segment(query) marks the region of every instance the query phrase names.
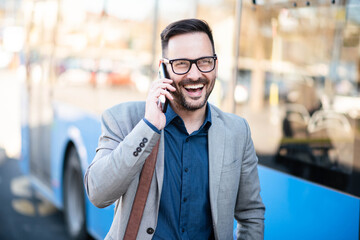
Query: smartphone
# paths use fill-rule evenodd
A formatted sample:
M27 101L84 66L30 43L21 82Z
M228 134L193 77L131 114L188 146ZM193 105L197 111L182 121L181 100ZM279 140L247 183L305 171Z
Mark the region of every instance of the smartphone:
M163 114L164 113L166 112L169 100L163 95L162 94L159 98L159 100ZM160 63L159 72L159 78L170 78L166 69L166 65L164 63Z

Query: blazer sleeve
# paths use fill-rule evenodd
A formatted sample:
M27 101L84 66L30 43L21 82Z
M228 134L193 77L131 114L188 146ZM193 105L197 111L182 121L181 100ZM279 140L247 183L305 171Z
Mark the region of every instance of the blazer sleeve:
M124 117L119 114L115 115L114 111L108 110L103 113L101 120L102 133L99 139L98 147L93 161L89 166L85 174L84 181L86 191L90 201L96 206L102 208L110 205L126 193L129 186L134 179L139 176L141 170L144 162L161 136L153 130L142 120L137 123L131 122L131 117L128 116Z
M242 163L240 183L239 188L236 207L235 208L235 218L238 222L237 233L237 239L247 239L245 240L254 239L258 240L264 238L264 218L265 208L260 195L260 186L257 167L258 160L255 151L251 137L250 129L246 121L244 120L246 128L246 138Z

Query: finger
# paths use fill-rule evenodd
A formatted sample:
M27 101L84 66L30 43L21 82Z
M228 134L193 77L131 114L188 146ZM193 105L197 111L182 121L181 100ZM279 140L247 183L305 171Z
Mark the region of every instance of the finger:
M165 95L165 92L166 90L159 88L155 90L153 94L149 95L149 97L155 101L159 100L158 99L161 95Z
M154 100L158 101L157 100L161 97L159 96L163 95L167 98L171 100L173 100L173 96L169 93L170 92L164 89L158 89L154 95Z
M153 93L157 92L158 89L162 89L173 92L176 91L176 88L173 86L167 83L156 83L158 84L153 84L155 85L151 87L150 92L150 93L152 92Z
M163 95L167 98L171 100L173 100L173 96L172 95L169 91L165 90L162 90L161 93Z
M176 88L173 86L169 84L168 84L166 88L171 91L176 91Z
M174 81L173 80L168 78L161 78L159 79L155 81L157 81L170 83Z
M171 85L169 84L173 81L172 80L168 81L157 80L153 82L150 88L150 90L154 91L155 90L159 88L164 88L162 89L168 88L165 86L169 85Z
M164 83L160 84L157 86L162 89L166 89L170 91L174 91L177 89L175 87L170 84Z
M168 99L173 100L174 99L171 93L167 91L166 91L165 95Z
M171 94L169 93L170 92L164 89L160 89L158 93L157 99L158 97L159 99L160 95L163 95L167 97L172 100L173 98Z
M164 78L160 78L162 79L158 79L154 81L153 80L153 84L155 84L155 85L159 83L171 83L174 81L172 79Z

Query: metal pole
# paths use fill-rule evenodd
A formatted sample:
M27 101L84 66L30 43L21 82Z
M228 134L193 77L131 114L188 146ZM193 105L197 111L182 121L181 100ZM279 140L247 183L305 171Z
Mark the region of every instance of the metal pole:
M156 43L158 28L158 24L159 6L159 0L155 0L154 11L153 24L152 43L152 49L151 53L152 59L151 64L149 67L151 68L149 72L149 73L153 79L154 77L155 79L157 71L156 67L159 65L157 65L156 56Z
M234 40L234 49L233 68L233 75L231 87L231 97L232 109L232 113L235 113L236 109L236 104L234 94L235 88L237 83L238 73L238 64L240 52L240 40L241 24L242 4L242 0L237 0L236 2L235 17L235 24L234 35L235 33Z

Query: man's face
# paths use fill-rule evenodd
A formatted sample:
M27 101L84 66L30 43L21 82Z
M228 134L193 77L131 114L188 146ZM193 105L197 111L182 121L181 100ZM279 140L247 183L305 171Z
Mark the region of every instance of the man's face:
M189 111L194 111L203 107L204 107L211 92L212 92L217 74L217 62L213 71L206 73L201 72L193 63L189 72L183 75L177 75L172 70L170 64L167 65L167 71L169 72L170 78L174 81L173 84L177 91L172 93L174 98L175 107L179 107ZM212 56L214 55L211 43L207 35L201 32L196 32L194 33L190 33L174 36L169 39L166 58L171 59L187 58L192 60L207 56Z

